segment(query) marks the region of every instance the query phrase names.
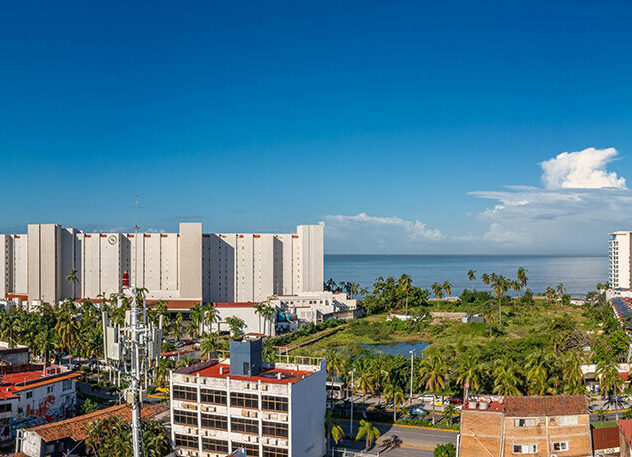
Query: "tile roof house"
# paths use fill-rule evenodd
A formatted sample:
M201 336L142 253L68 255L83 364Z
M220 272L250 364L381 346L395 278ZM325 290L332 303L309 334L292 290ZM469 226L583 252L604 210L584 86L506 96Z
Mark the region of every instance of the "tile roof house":
M620 444L619 429L616 425L612 427L599 428L591 429L593 445L593 455L601 457L620 456Z
M469 397L461 410L461 431L459 443L459 457L477 457L485 455L511 455L528 454L532 457L559 455L561 457L583 457L592 455L591 435L587 405L584 395L572 396L537 396L517 397L485 396Z
M86 446L82 442L87 436L87 424L107 418L117 416L126 421L131 421L131 409L127 404L109 407L95 412L56 422L25 429L19 435L16 444L16 455L24 454L29 457L59 457L72 448L77 455L84 455ZM143 418L157 418L163 415L167 415L168 409L158 405L147 404L142 406L141 413Z

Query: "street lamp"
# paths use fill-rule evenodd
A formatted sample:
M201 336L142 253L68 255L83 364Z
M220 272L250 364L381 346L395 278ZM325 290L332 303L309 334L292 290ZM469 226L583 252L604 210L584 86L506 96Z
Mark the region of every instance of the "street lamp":
M410 400L410 404L412 407L413 391L413 366L414 354L414 350L410 350L409 352L411 359L410 379L410 397L409 402Z
M350 372L352 377L351 384L351 400L350 421L350 431L349 431L351 438L353 434L353 398L354 392L353 394L354 380L354 374L356 370L354 369Z

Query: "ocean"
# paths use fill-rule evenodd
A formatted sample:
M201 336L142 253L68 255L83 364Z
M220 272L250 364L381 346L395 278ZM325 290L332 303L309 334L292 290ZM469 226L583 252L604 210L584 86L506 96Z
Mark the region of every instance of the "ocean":
M350 255L328 254L325 258L324 273L325 280L332 278L337 281L349 281L358 283L363 287L370 288L377 277L398 276L406 272L412 276L414 285L424 288L430 288L431 283L449 281L453 284L453 296L460 294L464 288L483 290L488 289L479 278L484 273L495 273L514 278L519 267L523 267L528 270L528 288L536 294L545 290L547 286L556 287L559 283L563 283L568 293L575 297L584 296L588 291L593 290L598 282L602 283L608 280L608 260L606 256L521 256L501 255L497 256L471 255ZM477 281L472 282L467 279L467 272L471 269L476 270Z

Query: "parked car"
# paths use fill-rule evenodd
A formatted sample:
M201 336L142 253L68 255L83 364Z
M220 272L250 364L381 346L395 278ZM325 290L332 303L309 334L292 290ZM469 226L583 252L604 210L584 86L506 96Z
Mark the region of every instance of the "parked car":
M411 410L411 414L414 415L424 415L428 413L425 409L421 408L415 408Z
M433 394L425 394L423 395L418 397L418 401L427 402L431 402L435 399L434 398Z
M455 396L448 398L448 400L450 403L459 405L463 403L463 398L458 396Z

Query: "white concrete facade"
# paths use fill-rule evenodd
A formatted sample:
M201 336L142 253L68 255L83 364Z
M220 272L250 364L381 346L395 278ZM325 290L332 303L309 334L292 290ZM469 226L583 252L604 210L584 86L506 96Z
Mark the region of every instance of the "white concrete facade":
M345 293L339 292L321 291L319 292L311 291L290 295L278 295L271 297L268 301L270 304L279 310L288 312L295 316L301 322L308 322L317 323L333 315L334 313L355 310L357 307L357 300L348 297Z
M133 284L148 289L148 298L170 300L198 300L208 302L233 302L262 301L274 294L291 294L314 290L323 291L323 225L299 225L295 234L203 234L201 223L181 223L179 233L139 233L137 240L132 233L88 233L54 224L29 224L27 234L11 235L0 235L0 288L0 297L14 297L52 303L68 298L95 298L121 292L123 272L128 272ZM65 278L73 269L77 269L77 283L69 283Z
M631 266L632 232L622 231L610 233L609 248L609 277L610 287L614 289L628 289L632 288L631 277Z

